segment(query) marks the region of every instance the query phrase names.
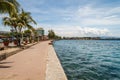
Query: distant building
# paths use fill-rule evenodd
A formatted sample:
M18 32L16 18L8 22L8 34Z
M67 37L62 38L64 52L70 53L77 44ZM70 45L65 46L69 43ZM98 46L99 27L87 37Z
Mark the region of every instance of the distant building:
M40 40L43 40L44 38L44 29L42 28L37 28L36 31L38 36Z
M42 28L37 28L36 30L38 35L41 36L45 35L44 34L44 29Z
M10 33L7 31L0 31L0 33L1 35Z
M9 37L5 35L10 33L8 31L0 31L0 38L7 38Z
M6 36L2 35L0 35L0 38L6 38Z

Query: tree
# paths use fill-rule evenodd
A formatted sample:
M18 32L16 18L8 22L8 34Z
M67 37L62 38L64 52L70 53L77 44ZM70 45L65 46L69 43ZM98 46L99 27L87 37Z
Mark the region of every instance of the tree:
M48 35L49 39L54 39L55 38L55 34L53 30L49 30L48 33L49 31Z
M60 40L58 39L62 39L61 36L55 35L55 39Z
M3 18L3 24L6 25L13 27L11 28L15 30L14 31L18 34L17 38L19 43L18 45L20 46L22 44L20 42L22 41L20 39L24 38L22 36L22 29L25 28L29 29L33 31L34 31L34 28L29 24L32 22L36 24L36 22L31 18L33 17L31 17L29 12L24 12L24 11L23 9L21 13L16 15L12 17L7 17Z
M28 12L25 12L22 8L22 12L18 15L20 19L19 20L20 24L21 22L21 26L19 26L20 30L20 32L23 27L31 30L34 31L36 29L32 28L34 27L29 24L31 23L38 24L34 21L36 20L32 20L34 19L29 15L32 13ZM23 26L22 25L23 23Z
M19 4L16 0L0 0L0 13L9 13L10 16L12 16L16 14L19 10L20 5Z
M29 32L30 30L31 34L34 33L35 29L33 28L34 27L29 24L31 23L38 24L34 21L36 20L32 20L34 19L29 15L32 13L28 12L25 12L22 8L22 11L19 15L20 21L19 22L24 25L22 26L23 25L19 26L20 31L21 33L22 28L27 28ZM31 39L31 35L27 37L29 37L29 39ZM22 38L23 40L23 37Z
M28 29L29 30L25 30L24 33L23 37L24 35L25 38L24 39L25 41L28 37L30 44L32 41L32 31Z
M18 32L17 28L18 24L18 19L15 17L4 17L3 19L3 23L5 26L9 26L13 29L14 29L15 32Z

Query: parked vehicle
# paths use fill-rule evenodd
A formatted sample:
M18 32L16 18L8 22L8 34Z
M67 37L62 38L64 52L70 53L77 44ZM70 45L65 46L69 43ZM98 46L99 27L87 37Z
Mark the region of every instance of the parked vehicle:
M0 50L4 50L5 47L2 39L0 39Z

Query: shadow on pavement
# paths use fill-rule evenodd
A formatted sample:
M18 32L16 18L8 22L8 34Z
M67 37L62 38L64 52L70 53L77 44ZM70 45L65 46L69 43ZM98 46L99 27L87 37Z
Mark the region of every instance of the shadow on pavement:
M0 62L0 68L10 68L12 66L7 66L3 64L9 64L14 62Z
M10 68L12 66L8 66L0 65L0 68Z
M0 64L5 64L12 63L14 62L0 62Z

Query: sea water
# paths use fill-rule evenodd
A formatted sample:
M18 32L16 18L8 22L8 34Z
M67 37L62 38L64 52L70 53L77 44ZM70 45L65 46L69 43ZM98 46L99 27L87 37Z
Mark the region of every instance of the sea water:
M57 54L60 60L66 74L68 78L68 80L120 80L120 40L59 40L54 42L54 47Z

